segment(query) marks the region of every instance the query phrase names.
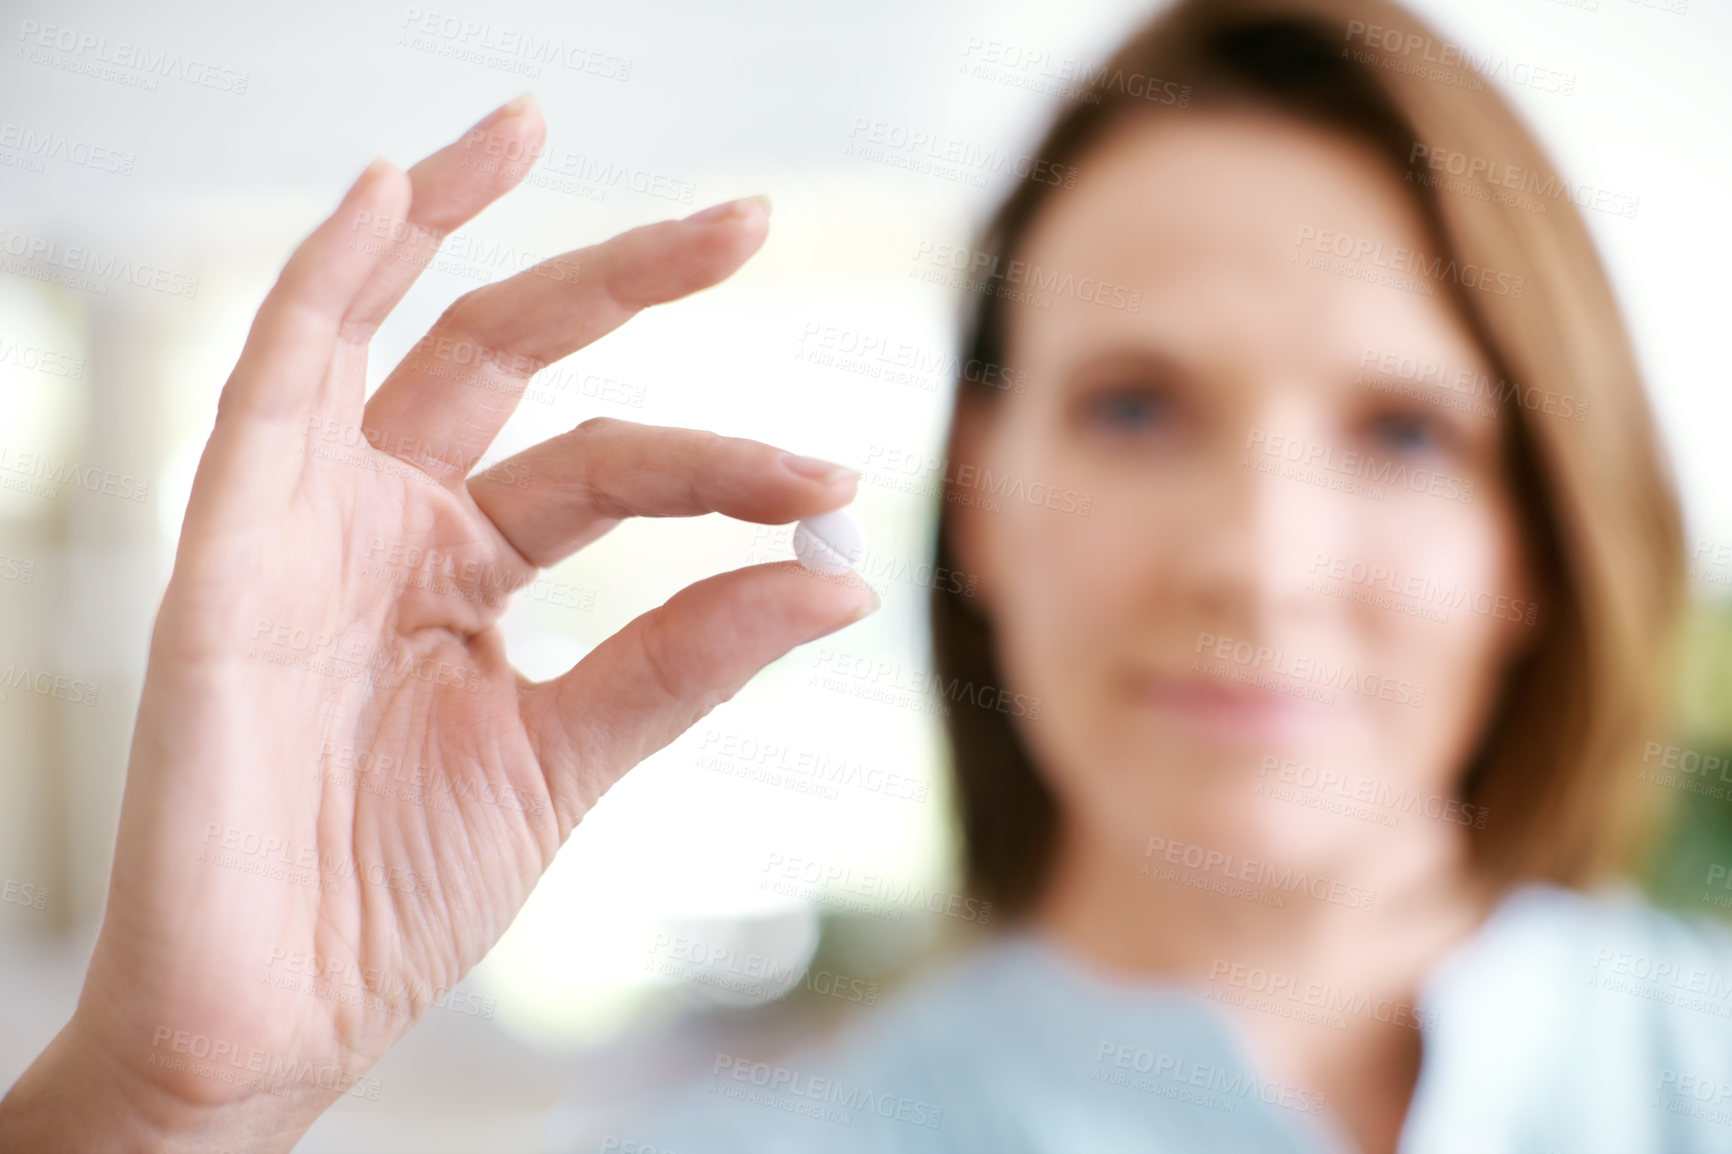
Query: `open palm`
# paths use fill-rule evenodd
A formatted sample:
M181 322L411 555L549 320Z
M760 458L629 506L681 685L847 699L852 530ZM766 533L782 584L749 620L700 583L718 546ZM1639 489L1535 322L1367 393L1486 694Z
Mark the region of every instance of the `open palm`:
M508 594L624 517L713 512L778 524L846 503L855 491L852 471L708 433L597 420L473 474L533 372L614 329L641 308L707 287L731 274L764 240L768 205L752 199L626 233L461 297L371 397L365 397L367 341L450 231L510 188L523 173L489 157L535 155L544 129L533 101L516 101L407 173L376 162L293 257L262 307L223 398L193 489L174 570L156 625L129 770L108 911L74 1025L151 1109L274 1112L271 1148L285 1147L338 1093L368 1093L367 1067L496 942L579 819L623 772L682 732L777 655L862 617L876 602L863 583L816 580L791 563L738 570L699 583L620 630L559 679L531 684L509 666L497 622Z

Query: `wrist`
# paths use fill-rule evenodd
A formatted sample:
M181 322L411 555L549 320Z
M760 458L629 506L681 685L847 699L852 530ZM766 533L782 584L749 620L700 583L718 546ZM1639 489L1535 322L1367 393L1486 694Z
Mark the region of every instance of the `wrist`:
M334 1097L323 1093L282 1096L262 1092L219 1102L200 1102L164 1091L117 1060L113 1050L92 1040L76 1014L0 1101L0 1149L46 1154L218 1154L288 1152Z

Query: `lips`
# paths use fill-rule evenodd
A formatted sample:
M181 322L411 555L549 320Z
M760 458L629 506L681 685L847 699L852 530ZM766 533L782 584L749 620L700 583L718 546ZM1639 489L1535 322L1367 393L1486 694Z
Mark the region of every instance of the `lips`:
M1147 673L1133 677L1134 697L1164 724L1176 726L1212 742L1232 744L1281 742L1323 725L1332 718L1332 706L1315 687L1274 676L1242 681L1194 673L1172 675Z

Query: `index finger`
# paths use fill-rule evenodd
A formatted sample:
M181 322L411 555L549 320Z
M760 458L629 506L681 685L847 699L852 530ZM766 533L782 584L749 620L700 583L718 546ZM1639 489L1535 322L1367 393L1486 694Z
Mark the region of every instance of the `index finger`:
M525 93L490 113L452 143L426 157L408 170L412 190L409 208L403 219L355 221L354 230L382 245L385 255L345 316L345 336L364 344L432 261L445 237L519 184L540 152L547 130L533 94Z

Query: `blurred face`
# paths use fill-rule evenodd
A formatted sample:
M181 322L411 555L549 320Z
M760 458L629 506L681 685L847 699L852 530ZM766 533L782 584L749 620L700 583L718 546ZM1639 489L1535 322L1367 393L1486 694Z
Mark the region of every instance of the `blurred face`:
M956 546L995 625L1007 683L1042 702L1038 720L1020 722L1038 765L1059 796L1070 834L1138 856L1151 834L1227 849L1252 843L1273 856L1311 857L1382 828L1299 804L1271 784L1353 791L1404 790L1447 799L1486 722L1500 672L1533 630L1498 415L1439 406L1459 372L1490 372L1446 298L1446 282L1407 272L1399 284L1376 283L1400 250L1432 252L1401 185L1352 143L1273 117L1222 111L1127 123L1081 161L1078 185L1051 198L1015 256L1029 265L1032 292L1054 274L1083 290L1047 292L1047 304L1010 303L1006 364L1026 373L1027 388L960 413L958 459L976 466L981 502L959 508ZM994 491L1032 495L984 504Z

